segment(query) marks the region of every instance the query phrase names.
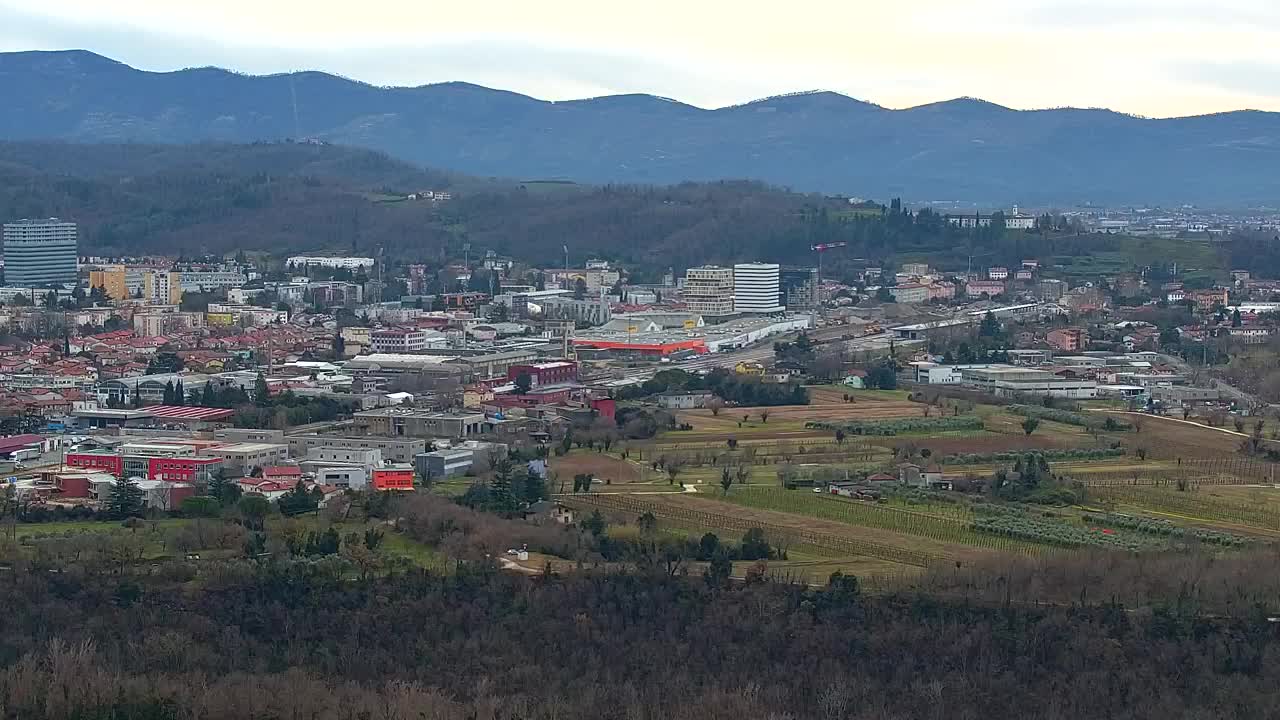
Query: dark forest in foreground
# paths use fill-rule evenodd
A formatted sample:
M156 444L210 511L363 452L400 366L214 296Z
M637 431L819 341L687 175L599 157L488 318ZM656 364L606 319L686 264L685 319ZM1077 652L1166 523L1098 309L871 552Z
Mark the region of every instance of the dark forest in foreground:
M0 581L4 633L0 633L0 718L76 718L441 718L948 718L1260 718L1280 707L1280 664L1276 629L1261 606L1243 607L1235 618L1208 611L1195 585L1173 574L1144 581L1171 584L1168 602L1136 610L1107 602L1043 607L916 594L868 598L846 579L819 589L768 581L714 588L700 578L645 574L595 574L526 578L468 565L445 577L417 571L354 582L322 563L256 564L205 564L194 578L175 565L132 576L74 566L65 572L10 570ZM1209 581L1247 570L1243 560L1205 574L1206 564L1178 566ZM1225 585L1209 592L1230 605L1233 591ZM1117 572L1141 570L1118 559ZM1235 599L1246 601L1251 590L1239 589Z

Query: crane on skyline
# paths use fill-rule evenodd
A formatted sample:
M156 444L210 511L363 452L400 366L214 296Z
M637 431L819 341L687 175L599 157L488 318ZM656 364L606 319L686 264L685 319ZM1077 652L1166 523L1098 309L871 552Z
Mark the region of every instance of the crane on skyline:
M817 261L818 278L817 278L819 286L821 285L822 271L822 257L824 252L831 249L846 247L847 242L834 242L830 243L815 244L811 246L811 250L817 253L818 263Z

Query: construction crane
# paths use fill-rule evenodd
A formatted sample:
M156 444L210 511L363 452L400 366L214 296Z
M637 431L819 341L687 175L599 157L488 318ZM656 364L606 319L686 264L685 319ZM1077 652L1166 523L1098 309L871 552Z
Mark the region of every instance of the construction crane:
M825 251L832 249L846 247L847 242L835 242L833 243L815 244L811 246L811 250L817 253L818 261L817 265L818 275L817 279L819 286L821 285L822 271L822 256Z

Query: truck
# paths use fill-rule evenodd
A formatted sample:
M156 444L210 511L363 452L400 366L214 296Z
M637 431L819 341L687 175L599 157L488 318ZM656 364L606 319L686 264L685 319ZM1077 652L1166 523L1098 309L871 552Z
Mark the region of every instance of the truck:
M37 459L42 455L42 451L38 448L24 448L12 452L11 456L14 463L24 463L30 460Z

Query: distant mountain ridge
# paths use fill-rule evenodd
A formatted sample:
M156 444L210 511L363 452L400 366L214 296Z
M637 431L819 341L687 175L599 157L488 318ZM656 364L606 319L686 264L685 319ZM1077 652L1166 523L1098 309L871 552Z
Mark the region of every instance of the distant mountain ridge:
M316 71L260 76L209 68L150 73L86 51L0 53L0 94L8 107L0 116L0 138L185 143L200 141L249 142L298 136L376 149L412 163L484 176L563 178L592 183L665 183L726 178L751 178L804 190L867 196L969 201L983 204L1192 203L1230 207L1272 203L1280 196L1280 113L1243 111L1174 119L1146 119L1098 109L1014 110L968 97L898 111L831 92L796 93L718 109L702 109L674 100L639 94L551 102L462 82L389 89Z

